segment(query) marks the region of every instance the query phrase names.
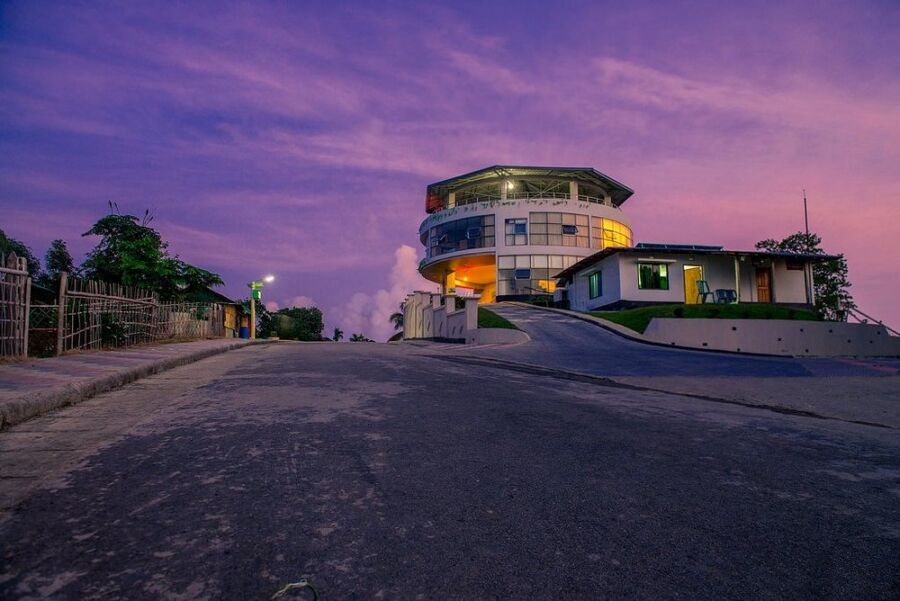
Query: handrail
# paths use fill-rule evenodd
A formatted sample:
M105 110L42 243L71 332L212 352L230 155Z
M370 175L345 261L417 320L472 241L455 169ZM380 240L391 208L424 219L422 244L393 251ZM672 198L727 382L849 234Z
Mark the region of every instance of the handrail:
M543 198L550 199L570 199L571 197L570 193L566 192L515 192L507 194L506 198L511 200L516 199L539 199Z
M859 323L868 323L859 317L860 315L868 321L872 321L883 327L891 333L900 337L900 333L887 325L882 321L872 317L855 307L848 308L848 315L854 317Z

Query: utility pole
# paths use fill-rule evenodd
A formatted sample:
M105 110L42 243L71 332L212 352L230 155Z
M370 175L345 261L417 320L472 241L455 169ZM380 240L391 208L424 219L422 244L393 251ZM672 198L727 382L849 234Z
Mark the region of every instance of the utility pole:
M808 262L804 264L804 281L806 292L807 304L813 305L814 303L813 278L810 265ZM809 233L808 212L806 190L802 189L803 199L804 219L806 239L806 243L809 244ZM810 252L809 248L806 252Z

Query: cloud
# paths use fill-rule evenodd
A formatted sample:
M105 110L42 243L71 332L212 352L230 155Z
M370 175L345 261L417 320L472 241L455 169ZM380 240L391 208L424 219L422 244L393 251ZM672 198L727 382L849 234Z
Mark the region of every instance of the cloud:
M285 308L304 308L317 306L317 303L310 297L303 295L298 296L285 300L283 304Z
M348 335L355 333L363 333L377 341L384 341L396 332L390 320L390 316L399 310L399 306L409 293L416 290L438 291L437 285L422 278L418 271L418 260L415 249L407 245L401 245L394 253L394 262L389 276L390 288L380 289L371 294L359 292L353 294L348 302L332 311L333 320Z

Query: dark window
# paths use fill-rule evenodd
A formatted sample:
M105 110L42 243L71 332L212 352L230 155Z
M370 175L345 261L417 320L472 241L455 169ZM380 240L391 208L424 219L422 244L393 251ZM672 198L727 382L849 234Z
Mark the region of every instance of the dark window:
M576 235L578 232L578 227L575 225L562 225L562 233L568 235Z
M471 217L443 223L431 228L429 234L429 257L470 249L495 246L494 215L487 215L482 217Z
M530 279L531 275L531 269L515 269L515 279Z
M589 297L592 299L596 298L602 295L602 289L601 272L597 272L593 273L589 276Z
M649 289L668 290L669 288L667 265L662 263L639 263L638 266L639 289Z

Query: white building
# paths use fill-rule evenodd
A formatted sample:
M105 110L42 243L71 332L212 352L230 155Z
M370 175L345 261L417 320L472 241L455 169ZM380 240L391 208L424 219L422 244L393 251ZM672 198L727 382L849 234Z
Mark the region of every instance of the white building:
M632 246L632 234L629 221L619 208L634 192L628 187L591 168L494 166L432 184L427 188L426 211L430 214L421 224L419 234L427 255L418 268L424 277L442 285L442 293L454 293L460 296L481 295L481 302L520 299L535 295L552 295L556 286L555 275L598 250Z
M555 301L574 310L614 309L671 303L728 302L751 303L773 303L807 307L814 303L811 263L836 258L828 255L806 255L757 251L729 251L720 247L685 245L639 244L635 247L606 249L582 260L559 273Z
M480 302L527 299L536 295L553 296L558 303L576 310L609 309L664 303L737 302L813 305L812 262L834 258L749 251L728 251L715 246L639 244L634 247L630 222L619 207L634 193L630 188L591 168L493 166L428 185L426 199L427 216L418 230L427 254L418 269L424 277L441 285L443 294L480 295Z

